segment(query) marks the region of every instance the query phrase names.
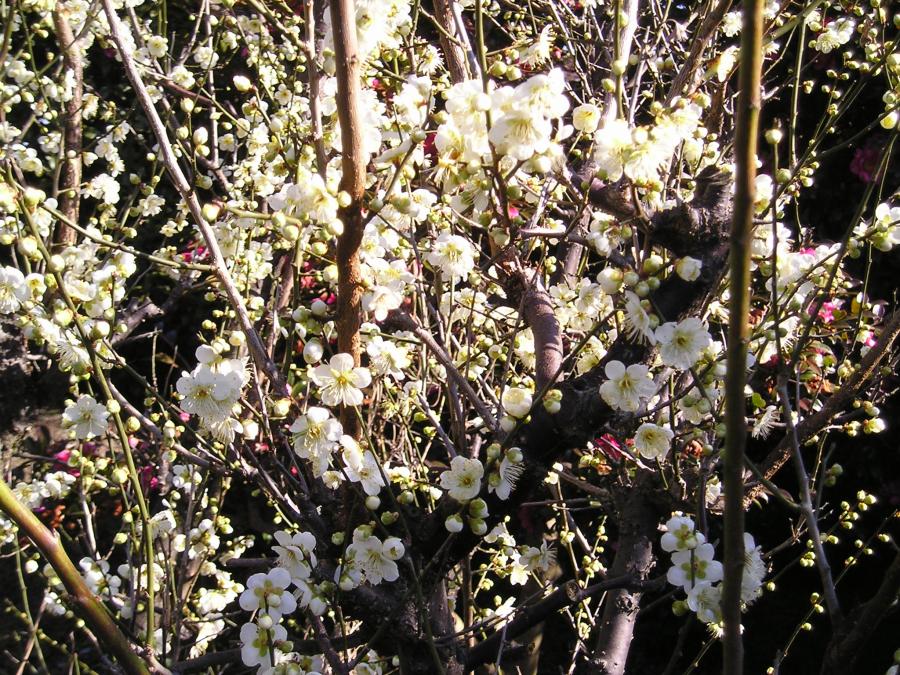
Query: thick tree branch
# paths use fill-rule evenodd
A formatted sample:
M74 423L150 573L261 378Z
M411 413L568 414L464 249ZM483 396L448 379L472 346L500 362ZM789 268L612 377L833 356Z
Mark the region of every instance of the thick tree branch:
M619 511L619 539L610 573L613 577L628 576L637 580L646 580L655 563L653 545L658 519L656 510L652 508L651 497L640 483L624 494ZM604 675L624 675L642 593L639 589L625 587L615 591L607 597L600 622L595 649L591 662L597 673Z
M466 55L461 45L460 36L454 11L455 0L434 0L434 7L435 19L442 29L439 34L439 39L451 80L454 84L470 79L469 73L466 62Z
M656 585L656 582L647 582L628 575L612 578L581 589L574 581L566 582L540 601L519 611L514 619L471 648L466 657L466 668L470 670L483 663L496 663L499 650L504 642L511 641L531 628L541 623L557 612L607 591L623 589L642 590L650 586Z
M0 509L9 516L44 555L68 592L70 604L75 612L91 629L129 675L149 675L150 669L134 650L126 637L118 628L107 610L96 596L91 592L80 573L64 550L57 536L45 527L31 511L18 502L6 482L0 479Z
M360 62L357 43L355 6L353 0L333 0L330 4L334 42L337 86L337 110L341 134L342 156L342 175L340 186L346 202L339 212L344 232L338 237L337 250L338 286L337 317L338 344L340 351L351 355L356 365L360 363L360 330L362 309L361 302L363 291L359 250L364 230L362 214L367 159L363 145L363 132L360 111ZM341 422L347 434L358 436L360 431L355 409L342 409Z

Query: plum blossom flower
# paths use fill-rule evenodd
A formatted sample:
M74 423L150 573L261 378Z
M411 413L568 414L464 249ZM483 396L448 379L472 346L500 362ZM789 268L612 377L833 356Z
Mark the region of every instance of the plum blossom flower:
M440 476L441 487L454 499L462 502L471 500L479 494L481 487L481 482L484 472L484 467L478 459L473 459L457 456L451 460L450 469L443 472Z
M293 583L309 579L312 568L316 566L317 560L314 551L316 544L315 536L308 532L299 532L292 535L284 531L277 531L274 536L279 545L273 546L273 550L278 556L278 565L288 571Z
M68 406L64 412L63 417L64 425L74 428L76 438L83 440L103 434L106 429L109 415L107 408L88 395L83 395L73 404Z
M640 342L648 342L655 345L657 339L653 329L653 325L649 314L643 307L639 298L635 293L628 291L625 294L626 300L625 305L626 327L629 336L633 339Z
M656 330L656 338L660 345L660 358L663 364L684 370L691 368L700 357L702 353L712 342L711 337L700 319L693 317L689 317L678 323L670 322L664 324Z
M671 447L671 442L674 435L673 431L668 427L661 426L651 423L645 423L640 426L636 432L634 440L635 448L642 457L653 460L654 459L663 460L668 453Z
M694 521L690 518L685 516L674 516L669 519L665 525L666 530L661 539L661 546L666 552L683 551L693 549L705 542L705 538L703 534L697 531Z
M343 434L343 430L339 421L333 418L327 409L319 407L312 406L307 409L306 414L299 417L289 428L293 435L293 446L295 451L300 457L311 461L314 473L318 478L327 470L331 463L331 454Z
M590 104L578 105L573 111L572 118L572 125L579 131L585 133L594 133L598 128L601 117L600 110L596 105Z
M755 542L753 536L748 533L744 533L744 544L745 554L741 588L741 601L747 604L752 603L761 593L761 588L767 572L767 566L762 557L762 550Z
M814 49L822 53L826 54L846 43L852 38L856 27L856 22L852 19L848 17L842 17L829 23L827 27L817 38L813 44Z
M677 275L684 280L690 282L694 281L699 277L702 267L702 261L689 256L685 256L676 262L675 270Z
M594 158L598 165L597 172L598 176L612 182L619 180L623 175L625 164L633 146L632 132L626 120L620 119L606 121L597 131L595 135L595 149Z
M405 379L404 369L412 365L408 349L403 345L391 340L385 340L380 336L374 336L366 347L366 351L370 358L372 367L378 375L389 375L399 382Z
M600 395L606 403L614 408L628 412L636 412L640 407L643 400L652 396L655 391L655 386L649 374L649 369L644 364L634 364L627 367L620 361L612 360L605 367L605 373L608 379L600 387Z
M521 418L528 414L532 405L532 392L528 389L520 387L508 387L503 392L501 399L501 403L505 411L514 418Z
M497 471L490 474L488 482L488 493L495 493L500 500L508 500L525 468L522 462L514 462L510 459L511 451L516 450L515 448L511 448L501 461Z
M228 417L234 404L240 395L241 383L239 378L232 377L224 373L217 373L205 364L201 364L193 373L185 372L176 384L177 391L183 398L181 406L186 413L198 415L203 421L213 421L222 420Z
M369 450L363 451L355 440L351 436L343 435L340 441L344 448L342 455L344 462L344 470L350 482L359 482L367 495L372 496L378 495L385 483L381 468L375 456Z
M2 267L0 270L0 314L9 314L15 312L20 308L22 304L30 298L30 292L23 275L18 269L11 267Z
M466 238L444 232L437 237L431 251L425 257L426 261L434 267L440 270L447 276L451 278L466 276L474 269L475 259L475 253L472 245Z
M340 353L333 356L327 365L322 364L311 371L310 378L319 388L319 396L326 405L340 405L357 406L363 404L364 398L361 390L371 384L371 375L368 369L354 366L353 358L350 354Z
M723 577L723 569L721 563L713 559L715 552L712 544L704 543L691 550L677 551L672 554L672 564L667 573L667 579L673 586L681 586L688 593L696 583L714 583L720 581Z
M264 668L272 665L273 655L273 646L287 639L287 629L281 625L273 625L267 629L256 623L251 622L243 625L240 631L241 649L241 658L244 664L249 667L260 666Z
M353 541L347 549L347 558L350 567L356 568L358 574L362 574L369 583L376 585L384 581L392 582L399 578L399 571L396 561L402 558L405 553L405 548L402 542L396 537L390 537L382 541L372 534L370 527L360 526L353 532Z
M296 600L292 594L286 590L291 583L291 573L283 567L275 567L267 573L258 573L251 575L248 580L246 590L240 595L239 602L242 609L250 612L261 610L276 622L284 615L292 613L297 607Z
M700 620L708 624L715 624L720 623L722 619L721 610L721 599L722 589L721 585L713 585L709 583L699 583L689 590L687 597L687 603L691 610L695 612Z

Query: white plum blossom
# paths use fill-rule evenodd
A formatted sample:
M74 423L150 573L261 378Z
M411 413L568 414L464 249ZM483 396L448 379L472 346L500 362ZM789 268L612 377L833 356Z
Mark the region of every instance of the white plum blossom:
M18 269L11 267L2 267L0 270L0 314L10 314L19 310L22 304L29 299L31 295L24 276Z
M268 628L264 628L257 623L245 623L240 629L241 653L241 659L245 666L252 667L259 666L263 668L270 666L274 655L273 647L287 639L287 629L278 623Z
M310 372L310 378L319 388L319 396L325 405L336 405L357 406L362 405L365 398L361 390L371 384L371 374L367 368L355 366L352 355L344 353L338 353L331 358L328 364L319 365Z
M310 460L315 476L320 477L331 465L332 453L343 435L343 430L339 421L332 417L330 412L324 408L312 406L307 409L306 414L299 416L289 428L293 436L293 446L296 453L302 458Z
M656 329L656 338L659 344L659 353L662 364L684 370L690 369L700 357L703 351L711 345L712 340L706 328L700 319L693 317L689 317L678 323L668 322Z
M350 481L360 483L365 493L370 496L378 495L385 484L384 478L380 464L373 454L368 450L363 451L355 440L351 436L345 435L339 439L343 448L342 457L344 461L344 471Z
M463 237L445 232L439 235L432 246L432 250L425 257L426 261L435 268L440 270L443 274L452 279L468 275L474 267L475 261L475 252L469 241Z
M814 48L818 51L826 54L843 45L850 41L854 34L856 27L856 22L852 19L848 17L842 17L830 22L821 34L816 39L813 44Z
M768 570L765 561L763 560L761 547L757 546L752 535L744 532L744 547L745 553L741 587L741 599L744 604L751 604L761 593L761 588Z
M292 581L290 572L282 567L275 567L267 573L256 573L249 577L246 590L240 595L239 602L242 609L251 612L259 610L270 617L275 622L279 621L282 616L294 612L297 606L296 599L287 589Z
M405 380L404 370L410 367L411 361L408 348L404 345L393 340L386 340L379 336L373 336L366 346L366 351L371 361L372 368L377 375L389 375L397 381Z
M695 522L690 517L675 515L665 523L665 532L661 539L661 546L664 551L670 552L691 550L704 543L705 539L704 535L696 529Z
M278 557L278 565L288 571L292 582L296 584L300 581L305 581L309 579L312 570L317 564L317 559L314 552L316 545L315 537L310 532L299 532L292 535L283 531L278 531L273 534L278 544L272 547Z
M368 526L360 526L354 530L352 543L347 547L344 565L336 570L335 579L348 589L357 585L364 579L375 586L383 581L391 582L399 579L399 571L396 561L401 559L405 553L405 547L397 537L390 537L382 541L376 537Z
M626 328L628 333L631 338L639 342L655 344L657 340L657 336L653 328L653 324L647 311L636 294L628 290L625 294L625 308Z
M81 440L89 439L103 434L107 427L109 412L105 406L97 402L91 395L81 395L76 402L68 406L63 415L63 423L74 430L75 437Z
M675 266L676 274L685 281L692 282L699 278L702 268L702 261L689 256L686 256L679 259Z
M499 465L498 469L489 475L488 484L488 492L496 494L500 500L508 500L525 468L524 464L520 461L516 462L512 462L511 455L516 448L511 448L504 456ZM520 450L517 459L521 459L521 452Z
M716 624L720 623L722 619L721 608L721 599L722 589L721 585L714 585L710 583L698 583L689 590L687 597L687 603L691 610L695 612L700 620L708 624Z
M503 392L501 399L501 403L505 411L514 418L521 418L527 415L531 408L532 404L532 394L531 390L521 387L508 387Z
M650 376L648 367L642 364L633 364L627 367L620 361L613 360L605 365L605 373L608 379L600 387L600 394L604 401L613 408L629 412L635 412L639 409L643 402L654 394L656 388Z
M611 182L619 180L623 175L625 163L633 146L632 133L627 121L620 119L607 120L596 132L594 159L598 164L597 175Z
M681 551L675 551L672 555L672 565L667 572L667 579L673 586L680 586L688 593L696 583L714 583L720 581L723 577L723 571L722 564L714 559L715 552L712 544L704 543L693 549Z
M634 441L635 448L642 457L653 460L663 460L666 456L671 448L671 443L674 433L669 427L661 426L651 423L644 423L638 429L635 434Z
M455 500L463 502L473 499L479 494L481 487L481 482L484 472L484 467L478 459L471 459L458 456L451 459L450 469L443 472L440 476L441 487Z
M595 105L591 104L585 104L575 107L572 114L572 124L574 128L581 132L590 134L595 132L598 128L601 117L600 109Z

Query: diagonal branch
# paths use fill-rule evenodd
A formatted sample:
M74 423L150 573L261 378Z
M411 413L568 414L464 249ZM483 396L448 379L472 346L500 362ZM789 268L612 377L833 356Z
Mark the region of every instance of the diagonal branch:
M832 419L850 405L861 389L876 372L880 364L891 352L893 346L900 334L900 310L891 315L882 330L877 343L862 359L859 367L835 393L829 398L818 412L806 418L795 426L798 444L802 444L828 425ZM766 479L771 479L790 458L792 439L790 434L786 434L776 447L766 456L760 467ZM745 497L746 506L762 492L764 486L756 485L751 488Z
M112 38L139 103L145 114L156 138L162 160L175 187L191 213L210 253L218 277L230 304L236 315L247 340L249 351L256 365L269 379L280 395L288 390L281 372L267 354L265 346L254 327L241 296L231 276L214 232L205 217L198 199L179 164L166 130L143 81L124 35L128 29L120 21L111 0L102 0Z
M895 556L875 594L852 614L848 618L843 629L836 632L828 646L821 673L825 675L837 675L853 671L854 664L862 653L862 649L892 605L897 602L900 591L900 551Z
M70 601L76 614L86 623L130 675L149 675L150 671L147 665L138 655L128 640L115 623L106 608L91 591L63 548L58 537L44 526L31 511L18 502L6 482L0 479L0 509L10 517L44 555L68 592Z

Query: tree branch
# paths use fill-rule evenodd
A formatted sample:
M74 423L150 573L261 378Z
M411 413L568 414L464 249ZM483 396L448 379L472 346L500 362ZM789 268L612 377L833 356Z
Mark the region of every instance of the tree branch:
M870 599L849 616L844 629L835 632L828 646L820 675L839 675L854 671L855 662L859 658L866 643L873 635L877 627L892 605L897 602L900 591L900 552L897 552L878 589Z
M499 650L503 642L511 640L563 609L610 590L625 589L644 589L656 583L643 581L627 575L600 582L582 589L576 582L570 580L536 603L520 610L515 618L470 649L466 657L466 668L470 670L483 663L496 663Z
M340 351L351 355L356 365L360 364L360 339L362 284L359 250L364 230L362 214L367 159L363 147L362 122L360 114L360 62L357 43L355 6L353 0L333 0L330 4L334 42L337 86L337 111L341 133L342 155L342 175L340 187L348 203L340 208L339 216L343 224L343 233L338 237L337 252L338 284L337 317L338 344ZM357 437L360 431L355 410L343 408L341 412L341 421L346 433Z
M179 164L163 123L148 93L129 48L123 37L124 32L128 30L120 21L110 0L103 0L103 7L109 24L111 36L139 103L149 122L158 144L162 161L176 189L191 213L210 253L219 280L246 337L249 350L255 364L269 379L279 394L287 393L287 387L283 377L275 363L268 357L265 346L254 327L244 304L243 299L232 278L214 232L204 216L198 199Z
M747 351L749 333L751 248L754 210L758 123L761 103L762 41L763 0L744 0L739 84L735 128L735 197L730 242L730 294L725 387L725 419L726 433L722 476L725 496L722 610L724 628L723 643L723 668L725 675L740 675L743 671L743 647L741 633L741 596L745 553L744 542L743 474L747 431L745 394Z
M71 86L70 97L65 103L63 139L63 150L64 154L59 194L59 208L68 220L74 223L79 223L80 199L80 189L82 170L82 112L83 90L83 64L80 41L74 36L67 18L67 9L59 2L52 13L57 42L63 57L64 68ZM65 246L76 242L78 237L75 230L60 221L55 232L55 243Z
M128 640L116 625L106 608L91 591L63 548L57 536L45 527L31 511L18 502L6 482L0 479L0 509L16 523L47 559L68 592L72 607L116 658L129 675L149 675L150 671L147 665L137 654Z

